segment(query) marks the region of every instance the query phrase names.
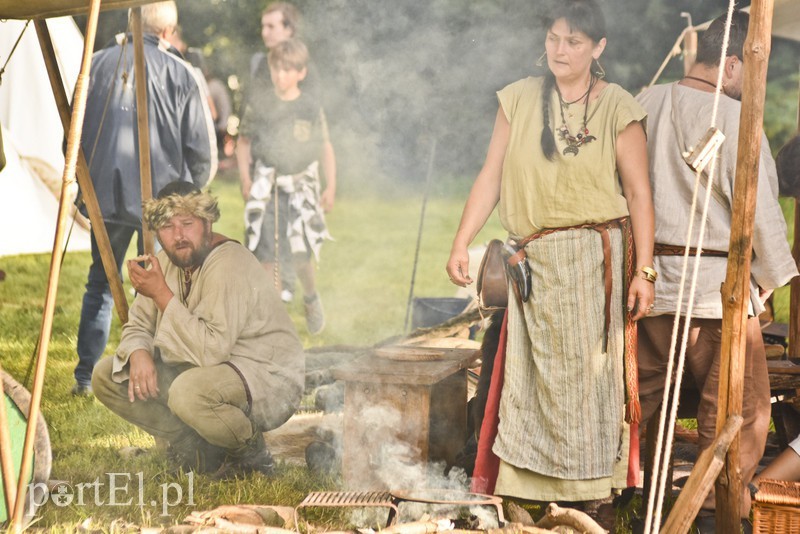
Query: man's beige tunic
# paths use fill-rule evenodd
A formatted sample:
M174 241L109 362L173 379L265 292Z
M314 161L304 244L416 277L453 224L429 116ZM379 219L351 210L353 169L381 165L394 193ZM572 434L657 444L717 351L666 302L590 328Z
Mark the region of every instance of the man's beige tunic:
M296 410L304 389L304 354L293 325L266 272L248 249L230 240L214 248L199 269L194 270L189 295L184 299L184 271L171 263L163 250L157 254L168 285L174 294L162 315L151 298L137 296L131 308L128 323L123 326L122 337L114 360L112 379L119 384L128 379L128 359L133 351L143 348L168 365L211 366L226 363L235 369L242 378L252 400L251 420L263 431L275 428L287 420Z

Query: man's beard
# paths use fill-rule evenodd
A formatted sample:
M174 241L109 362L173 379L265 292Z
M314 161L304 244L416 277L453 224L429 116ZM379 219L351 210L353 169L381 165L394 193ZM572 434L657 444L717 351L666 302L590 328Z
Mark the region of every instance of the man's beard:
M210 251L209 240L204 237L203 244L198 248L194 248L190 242L185 243L190 251L188 256L184 255L188 248L181 248L179 253L177 247L175 251L165 250L165 251L171 262L178 267L185 269L198 266L205 260Z

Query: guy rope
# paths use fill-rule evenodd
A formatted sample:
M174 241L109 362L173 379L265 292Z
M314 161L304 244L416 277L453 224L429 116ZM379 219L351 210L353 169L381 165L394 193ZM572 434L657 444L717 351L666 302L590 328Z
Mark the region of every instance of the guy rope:
M751 21L744 47L744 70L742 90L742 108L740 121L727 274L721 291L723 307L720 384L718 398L716 451L706 450L698 460L664 527L664 532L686 532L710 488L712 480L723 467L721 462L709 461L709 454L726 454L723 472L717 484L717 530L721 532L739 531L739 502L742 484L739 466L737 433L741 422L743 376L742 357L745 342L743 324L746 319L746 304L749 291L750 264L757 172L763 128L763 104L766 86L766 65L769 55L773 0L755 0L751 5ZM699 251L694 269L677 372L674 398L668 427L670 431L664 460L659 459L665 424L666 407L662 406L655 465L662 463L658 488L658 510L652 513L655 494L649 499L645 530L647 534L657 531L660 522L661 506L676 412L695 287L699 260ZM676 347L678 322L689 252L688 245L684 255L682 282L670 350L671 355ZM721 56L725 59L734 5L731 0L726 21ZM723 71L720 66L716 85L712 127L715 122ZM707 187L702 221L706 221L711 189ZM697 250L701 250L705 226L702 224ZM712 157L709 179L714 175L714 161ZM700 172L696 174L695 193L696 198ZM671 377L672 361L666 377Z

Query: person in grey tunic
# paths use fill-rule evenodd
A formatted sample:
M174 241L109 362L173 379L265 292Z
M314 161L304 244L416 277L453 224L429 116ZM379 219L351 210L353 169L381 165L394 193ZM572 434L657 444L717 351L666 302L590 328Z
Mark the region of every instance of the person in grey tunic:
M699 221L695 226L694 235L687 237L696 174L684 159L683 152L703 138L710 125L726 17L722 16L714 21L699 40L696 63L681 81L650 87L636 98L648 113L647 130L650 171L656 218L654 264L660 275L656 283L657 299L651 314L639 323L639 365L640 395L643 423L657 412L668 378L666 374L676 309L685 315L689 302L688 286L679 303L684 247L688 244L694 248L698 242ZM702 173L701 184L711 183L711 193L698 280L695 293L686 352L686 362L701 396L697 409L699 447L702 451L711 445L716 435L717 397L720 380L723 305L720 288L726 276L736 168L743 73L743 50L749 19L746 13L734 12L722 73L722 88L715 125L726 137L717 155L715 175L708 177L710 165ZM752 246L751 276L744 377L743 425L741 430L740 461L743 482L745 487L754 474L765 448L770 418L770 390L765 351L757 316L764 309L763 301L773 290L785 284L798 273L786 239L786 224L777 200L778 180L767 140L764 135L761 146ZM704 502L699 521L713 528L714 491ZM740 509L743 519L750 513L749 492L743 491ZM692 249L687 272L693 272L696 252ZM701 187L700 200L705 197L705 189Z
M155 232L163 248L156 256L141 256L128 262L129 279L138 293L132 305L116 354L100 361L94 371L92 382L96 397L118 415L169 443L170 454L183 468L214 473L220 478L252 472L271 473L274 465L262 434L281 425L295 412L304 389L304 355L296 331L268 276L257 260L244 246L212 231L212 224L220 217L216 199L185 182L175 182L164 187L155 199L144 205L144 221Z

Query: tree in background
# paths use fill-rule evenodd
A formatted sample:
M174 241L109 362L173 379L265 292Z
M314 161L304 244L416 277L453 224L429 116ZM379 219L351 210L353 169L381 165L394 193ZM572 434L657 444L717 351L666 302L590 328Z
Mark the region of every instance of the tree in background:
M485 154L497 105L495 92L514 79L542 73L533 66L545 47L538 19L545 3L526 0L295 0L305 19L299 35L306 41L325 85L325 101L342 177L341 190L358 190L375 183L391 186L408 183L413 188L424 180L432 139L437 139L436 175L452 175L465 184L470 183ZM606 0L604 8L608 24L608 47L603 57L608 79L635 93L649 82L687 22L680 14L688 11L696 24L725 12L728 0ZM251 54L264 49L260 36L260 14L266 2L247 0L177 0L184 39L190 46L201 48L210 66L225 79L230 75L246 84ZM766 129L777 149L794 130L797 105L797 44L775 41L770 66ZM126 26L125 10L102 12L99 41L101 45ZM675 58L662 76L662 81L678 79L682 74L681 60Z

